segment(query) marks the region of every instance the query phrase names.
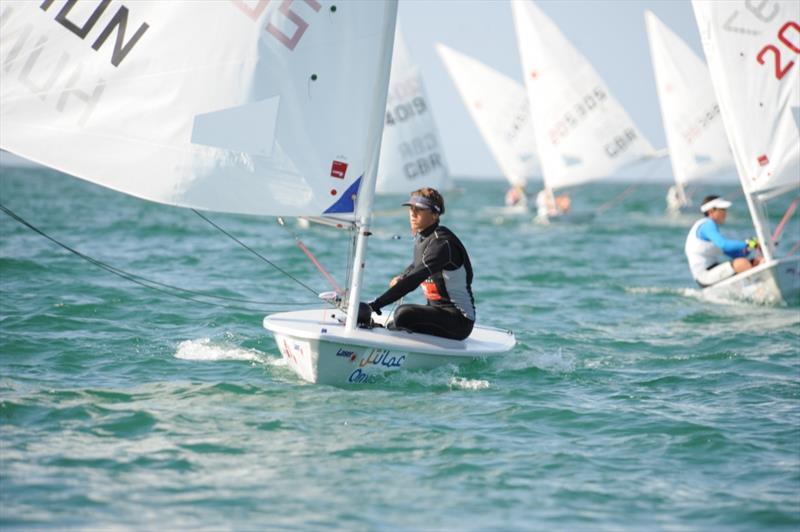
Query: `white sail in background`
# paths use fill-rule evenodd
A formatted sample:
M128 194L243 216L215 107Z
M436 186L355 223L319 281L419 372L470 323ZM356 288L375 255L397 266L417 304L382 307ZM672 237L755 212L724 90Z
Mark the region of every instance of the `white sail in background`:
M456 86L466 107L506 178L512 184L524 185L528 180L539 173L539 161L536 153L534 132L532 127L527 95L522 85L473 58L458 52L442 44L437 44L437 50Z
M405 194L422 187L431 187L441 191L451 188L448 170L438 132L425 89L420 69L413 61L400 31L396 30L395 35L394 49L378 174L376 192L380 194Z
M688 183L728 170L733 174L735 166L707 66L691 49L688 45L651 12L647 11L645 17L660 106L674 175L677 185L683 189Z
M545 184L550 190L576 185L607 176L625 165L655 156L653 148L636 127L626 112L611 94L606 85L585 57L579 53L547 16L530 0L515 0L511 3L524 76L529 98L533 123Z
M768 2L702 2L693 0L693 6L714 86L730 141L743 188L747 194L778 193L800 187L800 40L800 4L795 0L775 0Z
M396 4L388 2L325 4L312 0L295 3L233 0L210 2L135 1L130 3L7 1L0 4L0 148L101 185L153 201L208 210L267 215L317 216L339 212L352 217L353 197L378 148L385 106L385 91L377 90L388 77Z

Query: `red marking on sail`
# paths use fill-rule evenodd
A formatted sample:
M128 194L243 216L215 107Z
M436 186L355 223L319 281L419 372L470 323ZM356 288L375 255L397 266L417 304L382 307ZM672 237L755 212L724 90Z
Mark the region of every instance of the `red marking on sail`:
M331 173L331 177L342 179L344 179L348 167L347 163L340 161L334 160L332 163Z
M537 79L538 75L538 72L534 70L533 72L532 70L530 74L532 79Z
M762 155L758 157L758 162L760 166L766 166L768 163L769 165L769 160L767 156L763 154Z

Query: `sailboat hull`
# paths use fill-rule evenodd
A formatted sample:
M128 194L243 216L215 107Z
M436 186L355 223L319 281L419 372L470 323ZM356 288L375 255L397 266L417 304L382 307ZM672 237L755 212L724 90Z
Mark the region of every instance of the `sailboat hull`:
M372 383L386 373L403 369L410 370L429 369L448 364L458 364L478 358L485 358L502 355L515 347L515 337L510 331L476 326L468 339L460 341L378 327L370 329L345 330L343 313L330 309L317 309L274 314L264 317L263 326L273 333L280 352L290 368L304 380L313 383L344 385Z
M800 304L800 256L794 256L764 263L745 272L734 276L712 286L703 289L704 294L713 298L719 298L740 301L746 301L766 305L795 305Z

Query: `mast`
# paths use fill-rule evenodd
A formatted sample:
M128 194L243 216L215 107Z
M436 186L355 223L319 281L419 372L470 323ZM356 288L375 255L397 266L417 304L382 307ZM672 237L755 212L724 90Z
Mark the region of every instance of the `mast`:
M774 259L773 252L773 243L771 240L767 223L763 215L763 209L760 208L761 203L756 201L751 192L744 186L744 195L747 202L750 213L763 257L768 263Z
M357 231L356 245L353 259L352 276L348 294L347 316L345 330L348 334L356 329L365 261L366 246L371 223L378 167L380 155L382 138L382 129L384 125L386 104L392 56L397 9L397 2L392 2L391 7L386 10L383 25L385 29L382 47L382 54L385 59L386 64L376 86L376 90L381 90L381 96L375 102L376 108L372 110L373 124L372 122L370 139L374 139L374 146L370 156L365 175L359 190L356 205L355 220Z
M679 201L680 207L687 206L688 202L683 184L681 181L676 180L676 184L675 185Z

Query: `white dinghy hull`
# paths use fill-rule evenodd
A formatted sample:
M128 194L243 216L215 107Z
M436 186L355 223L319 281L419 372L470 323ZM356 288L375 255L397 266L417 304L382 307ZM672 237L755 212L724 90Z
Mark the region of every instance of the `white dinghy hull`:
M718 298L739 301L746 301L766 305L796 305L800 303L800 255L766 262L747 271L729 278L712 286L703 289L703 293L712 298Z
M269 315L264 318L262 326L274 334L277 345L288 366L304 380L313 383L340 385L372 383L380 376L392 371L426 369L449 364L458 364L478 358L486 358L500 355L512 349L516 342L512 331L476 326L467 340L460 341L404 331L390 330L380 327L369 329L358 328L349 332L345 330L344 313L331 309L315 309Z

